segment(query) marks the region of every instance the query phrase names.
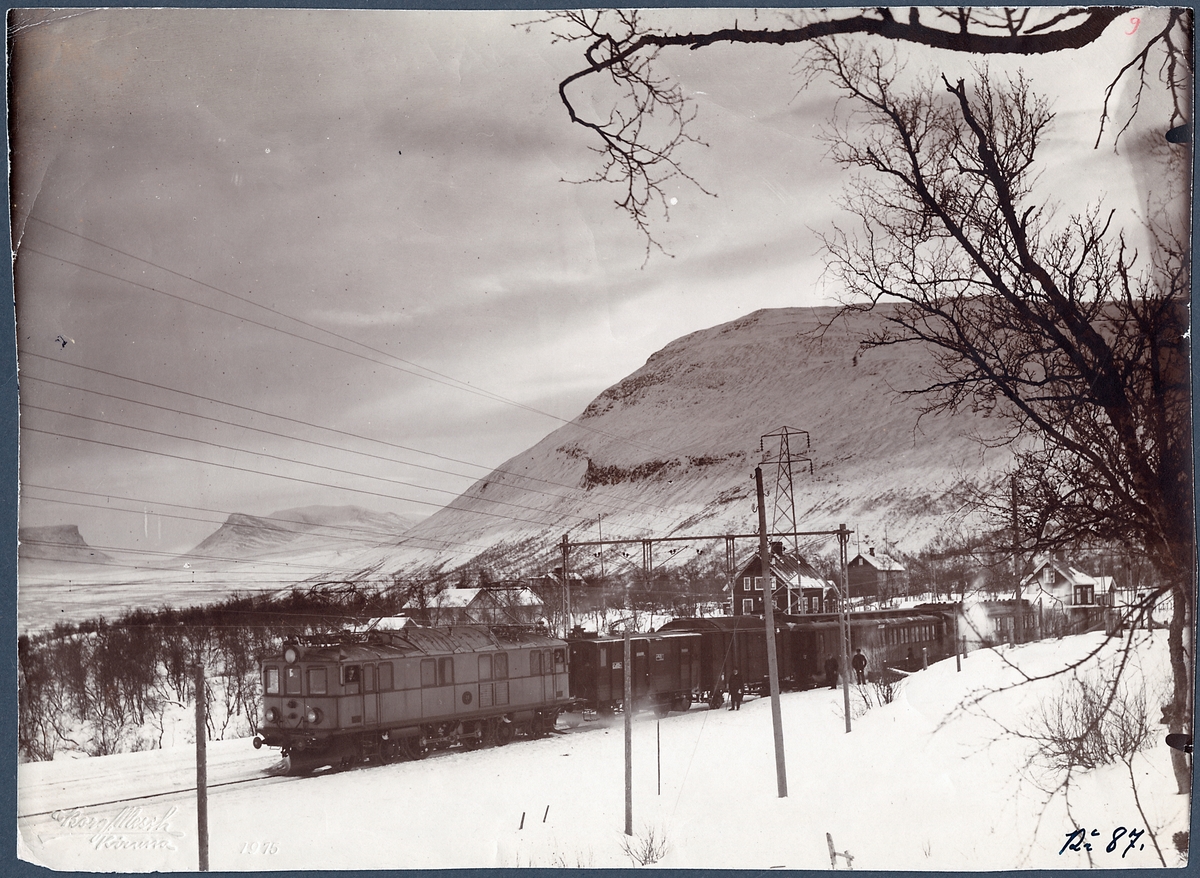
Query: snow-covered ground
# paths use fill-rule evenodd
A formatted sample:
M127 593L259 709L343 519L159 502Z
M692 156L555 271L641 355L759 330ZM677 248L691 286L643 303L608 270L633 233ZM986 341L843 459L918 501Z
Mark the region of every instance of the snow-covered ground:
M823 689L781 696L788 796L778 796L769 698L750 699L740 712L700 708L662 720L640 713L633 723L633 838L624 836L623 719L586 723L576 714L559 723L569 733L482 751L444 754L424 760L303 778L281 778L213 788L208 799L211 870L516 867L626 867L634 864L624 847L639 848L652 833L667 846L657 865L677 868L830 869L827 833L856 869L955 870L1183 866L1171 835L1190 826L1189 798L1175 794L1168 750L1155 728L1155 743L1132 761L1137 799L1123 763L1075 776L1068 801L1039 790L1053 779L1025 768L1034 745L1015 735L1065 685L1062 676L1006 689L1020 678L1062 667L1101 643L1100 634L970 654L958 672L953 658L907 678L897 700L854 719L852 734L845 734L841 691ZM118 798L185 786L194 776L194 750L185 748L19 766L20 856L60 870L195 870L198 856L194 794L180 792L128 803ZM264 774L274 759L245 741L224 741L210 745L212 782ZM1144 633L1128 672L1130 684L1152 693L1167 680L1165 632ZM1087 829L1091 851L1062 849L1075 829ZM1149 830L1129 848L1130 830ZM974 701L989 688L1006 690Z

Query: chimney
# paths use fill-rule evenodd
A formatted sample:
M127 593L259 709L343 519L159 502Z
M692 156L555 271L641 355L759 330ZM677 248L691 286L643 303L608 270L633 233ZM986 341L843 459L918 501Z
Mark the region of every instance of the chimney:
M874 547L870 547L869 550L869 555L873 557L875 556L875 551Z
M783 542L781 541L771 542L771 550L773 555L779 556L783 556Z

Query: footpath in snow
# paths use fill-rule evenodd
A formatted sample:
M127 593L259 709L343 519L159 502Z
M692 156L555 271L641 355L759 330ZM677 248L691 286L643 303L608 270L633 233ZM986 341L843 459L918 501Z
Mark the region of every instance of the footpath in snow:
M953 658L906 678L895 701L855 717L851 734L845 734L841 690L821 689L781 696L788 797L778 798L769 698L750 699L738 712L697 707L660 721L647 713L634 718L633 838L624 836L624 720L585 724L576 714L560 722L570 733L481 751L447 753L419 762L213 788L209 800L210 864L212 871L509 867L629 867L653 839L661 843L656 865L673 868L830 869L827 833L838 851L851 853L855 870L967 870L1173 867L1186 865L1171 837L1190 825L1190 798L1176 794L1163 727L1154 727L1154 743L1131 761L1075 774L1068 799L1050 792L1059 778L1028 763L1036 746L1018 734L1071 683L1068 675L1012 686L1022 678L1058 670L1101 644L1101 634L972 653L958 672ZM97 871L196 870L198 860L194 793L180 792L134 802L113 801L145 792L149 776L182 789L194 781L194 750L187 747L110 757L21 765L17 774L21 857L52 868ZM1148 694L1153 723L1167 674L1166 632L1142 633L1126 675ZM274 758L243 740L213 744L211 774L218 780L262 776ZM1092 849L1063 847L1082 828Z

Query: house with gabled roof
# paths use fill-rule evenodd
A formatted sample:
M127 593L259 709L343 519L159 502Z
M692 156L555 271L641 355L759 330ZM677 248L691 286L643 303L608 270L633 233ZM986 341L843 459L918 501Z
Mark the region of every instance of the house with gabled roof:
M1021 592L1023 597L1036 605L1066 609L1086 607L1091 608L1098 606L1097 597L1102 591L1102 584L1094 577L1061 560L1051 557L1036 559L1033 569L1021 582Z
M773 579L774 607L776 612L798 614L824 612L827 608L825 594L830 585L803 556L783 551L782 543L772 543L771 563ZM731 587L726 586L726 590L731 592L731 615L762 615L765 611L761 557L756 553L739 571Z
M886 553L878 552L872 546L865 554L861 552L848 562L847 569L849 591L851 600L867 597L887 597L895 594L903 588L906 582L907 571L903 564Z
M530 588L523 586L506 586L497 587L447 588L430 597L422 608L415 599L408 602L403 609L429 626L459 625L463 624L516 625L533 624L544 616L544 604Z

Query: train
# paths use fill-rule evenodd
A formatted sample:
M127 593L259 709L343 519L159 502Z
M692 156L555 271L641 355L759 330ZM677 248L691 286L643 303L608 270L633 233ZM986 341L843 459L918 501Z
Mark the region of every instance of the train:
M285 643L281 652L261 659L263 696L261 718L253 744L281 748L285 774L301 774L327 766L346 766L366 760L421 759L432 749L506 744L516 736L538 737L551 731L562 708L570 702L567 642L530 628L466 626L433 629L413 626L400 630L305 638Z
M562 711L593 711L603 716L624 708L626 635L586 633L578 629L562 640L536 627L463 625L444 628L408 627L404 629L297 639L284 644L281 652L261 658L262 711L253 746L281 747L285 773L300 774L327 766L344 767L366 760L420 759L432 750L504 745L517 736L536 738L552 732ZM735 669L751 694L767 691L768 671L765 625L761 616L677 618L654 632L629 634L629 670L634 709L653 709L660 717L700 703L719 708ZM954 653L953 621L946 611L928 606L911 609L856 612L849 615L850 651L863 650L873 680L900 671L909 672ZM833 613L775 617L775 641L781 689L809 689L826 681L825 660L833 655L841 664L841 616Z
M875 680L903 675L954 653L953 620L949 610L925 604L917 608L858 611L848 614L850 639L849 654L861 649L867 660L868 678ZM716 617L675 619L661 627L659 632L688 632L701 634L700 678L695 700L717 707L722 703L729 679L735 669L752 695L767 691L768 671L765 622L758 616L720 616ZM777 666L780 688L786 691L808 689L826 682L825 661L832 656L842 666L842 616L836 613L796 615L778 614L774 616Z

